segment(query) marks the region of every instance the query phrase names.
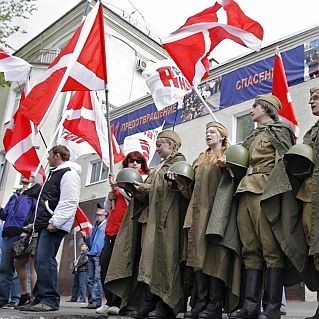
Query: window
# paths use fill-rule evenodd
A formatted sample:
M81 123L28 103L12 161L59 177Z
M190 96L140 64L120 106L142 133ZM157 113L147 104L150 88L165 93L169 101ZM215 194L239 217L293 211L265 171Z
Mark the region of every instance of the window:
M9 99L9 102L6 109L6 115L5 113L4 123L7 123L12 119L13 115L17 109L20 101L22 89L24 88L17 87L16 89L12 90L11 95Z
M254 130L255 125L256 124L252 121L250 113L249 113L238 116L236 116L236 144L241 142L245 140L245 139L248 135L253 128Z
M98 161L91 162L91 169L90 184L106 180L108 175L108 168L102 160L96 160Z
M6 168L6 164L7 162L4 154L0 153L0 186L2 189L3 185L5 172Z

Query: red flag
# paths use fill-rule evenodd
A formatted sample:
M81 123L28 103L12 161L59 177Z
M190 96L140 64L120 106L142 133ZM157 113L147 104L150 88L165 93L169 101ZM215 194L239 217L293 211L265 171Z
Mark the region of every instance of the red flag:
M61 91L104 90L107 82L104 33L103 12L103 6L99 0L66 46L51 64L39 84L35 85L22 104L22 110L25 116L32 121L38 126L41 127Z
M24 116L19 108L14 115L7 127L4 135L3 142L6 153L5 157L15 168L18 171L25 177L29 179L32 174L36 169L40 161L37 154L33 141L35 135L34 130L33 124L27 119ZM25 93L28 89L28 80L21 95L21 102L25 97ZM42 166L39 172L43 177L43 181L45 178L45 173Z
M207 9L189 18L183 26L171 34L162 41L164 47L176 63L190 83L197 85L208 76L209 68L209 62L208 57L214 48L224 39L230 39L242 45L257 51L260 49L261 43L263 36L263 30L260 24L246 16L235 1L231 0L223 0L222 6L216 2L214 6ZM227 19L227 24L218 22L217 11L222 8L226 11Z
M79 232L83 231L85 232L88 237L90 233L91 228L92 230L92 225L89 219L82 209L79 207L77 207L77 208L73 224L74 230L75 232ZM78 234L82 235L81 233Z
M298 137L300 132L298 125L297 119L289 90L284 66L280 52L277 46L274 62L273 76L272 93L274 95L280 100L283 108L279 111L279 115L285 120L289 122L294 128L295 136Z
M2 48L0 46L0 72L4 72L4 76L6 81L24 81L27 79L31 69L31 65L27 62L20 58L9 54Z
M95 92L85 91L78 91L73 96L67 108L67 114L63 126L70 132L81 138L90 144L96 152L102 159L108 167L110 162L108 150L109 148L107 122L102 112L101 104L98 100Z

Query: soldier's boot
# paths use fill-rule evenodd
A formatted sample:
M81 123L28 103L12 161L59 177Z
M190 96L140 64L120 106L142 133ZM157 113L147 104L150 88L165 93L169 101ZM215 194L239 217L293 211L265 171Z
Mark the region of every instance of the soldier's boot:
M318 307L315 314L313 315L315 316L309 317L304 318L306 319L319 319L319 305L318 303Z
M257 319L260 314L261 293L262 287L262 280L263 274L262 270L256 269L246 269L245 274L245 288L244 303L242 309L237 310L228 315L230 319Z
M197 296L196 302L194 306L191 311L184 313L184 318L191 319L197 319L200 312L206 309L208 299L209 277L205 274L200 271L195 271L194 275L195 279Z
M223 281L218 278L214 277L210 277L209 284L209 301L207 306L205 310L199 313L198 318L199 319L222 319L222 309L224 304L225 296L225 285Z
M129 315L133 318L139 319L143 319L148 318L148 314L155 309L157 300L158 300L158 297L152 293L151 293L150 289L148 285L146 285L145 288L145 300L144 302L138 310L138 311L132 313Z
M156 304L155 310L149 313L148 315L148 319L172 319L176 318L176 317L172 310L166 303L161 300L158 300Z
M281 310L280 312L282 297L282 292L283 282L284 270L281 268L268 268L267 271L266 278L267 304L263 312L259 315L258 319L281 319Z

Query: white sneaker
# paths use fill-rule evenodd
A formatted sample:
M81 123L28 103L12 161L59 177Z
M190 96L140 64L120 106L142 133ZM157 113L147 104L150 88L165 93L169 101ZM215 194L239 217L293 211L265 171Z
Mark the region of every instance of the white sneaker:
M96 313L99 314L108 314L108 310L112 307L109 307L109 306L105 304L106 305L101 305L100 307L96 309Z
M107 314L114 315L119 315L120 310L119 308L115 306L112 306L108 308L107 313Z

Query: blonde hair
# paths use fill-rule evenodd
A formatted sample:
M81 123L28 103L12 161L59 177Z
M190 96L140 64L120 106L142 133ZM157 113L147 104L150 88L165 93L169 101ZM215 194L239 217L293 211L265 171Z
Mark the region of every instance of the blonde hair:
M226 128L220 125L213 126L211 125L206 128L213 127L215 127L220 134L222 138L222 145L221 149L212 150L209 148L203 153L200 156L196 164L199 165L204 163L208 163L212 165L215 165L219 159L223 156L224 152L227 148L229 146L228 143L228 138L227 140L228 133Z
M168 143L173 146L173 152L177 152L179 148L178 144L176 142L169 138L162 137L158 137L157 140L157 141L161 143L161 142L165 142Z

